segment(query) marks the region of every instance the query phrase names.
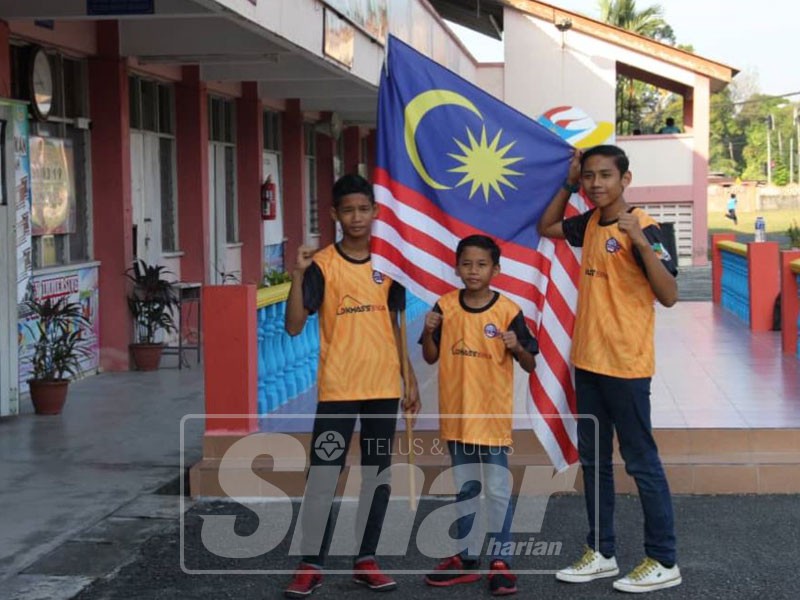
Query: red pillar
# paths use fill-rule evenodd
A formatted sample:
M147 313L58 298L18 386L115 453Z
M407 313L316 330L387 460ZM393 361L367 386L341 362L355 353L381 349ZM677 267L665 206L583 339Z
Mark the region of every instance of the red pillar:
M782 349L785 354L796 354L798 342L798 315L800 315L800 301L798 294L797 276L791 269L790 262L800 259L800 250L792 250L788 251L781 251L780 255L781 265L780 271L781 283L781 321Z
M12 94L11 75L10 46L9 39L9 27L7 22L0 20L0 97L6 98L10 98Z
M374 170L377 164L377 137L375 129L370 129L367 136L367 140L366 144L367 148L367 156L363 158L367 164L367 173L371 181L374 180Z
M91 127L94 255L101 263L99 273L100 315L100 364L102 369L109 371L129 370L129 345L132 341L131 319L127 305L127 282L122 273L130 267L133 257L128 77L126 62L119 54L119 26L117 21L100 21L96 23L97 41L97 55L89 60L89 89L92 123Z
M725 240L730 241L735 241L735 234L713 234L711 239L712 257L712 300L714 304L719 304L721 300L721 286L722 266L721 253L717 246L717 242Z
M208 136L208 103L206 85L200 80L199 67L182 67L183 80L176 85L176 121L177 177L180 249L184 252L181 262L181 278L185 281L206 282L208 278L210 221L209 209Z
M352 126L345 128L343 133L344 139L344 174L358 174L358 166L361 161L360 152L361 148L360 144L361 140L359 127Z
M257 324L256 287L252 285L233 285L229 286L207 286L203 287L202 310L204 341L203 347L204 361L204 392L206 412L206 434L249 433L257 430ZM212 418L213 414L222 415L243 415L235 418Z
M263 228L260 216L260 187L263 182L262 169L263 135L263 109L258 96L258 83L245 81L242 85L242 96L237 99L236 107L237 129L237 185L240 241L243 243L241 253L242 283L259 284L263 278Z
M332 244L335 238L335 226L330 214L333 203L333 196L332 189L334 181L334 169L333 160L335 152L335 141L332 137L322 134L317 134L316 138L317 160L317 189L320 235L320 248Z
M750 301L750 331L768 331L772 330L774 303L780 291L779 258L779 246L777 242L766 242L756 243L752 242L747 244L748 278Z
M283 192L284 206L284 234L287 239L285 249L285 263L287 270L291 271L296 261L297 249L304 241L304 234L306 186L304 173L305 169L305 148L303 124L303 116L298 99L291 99L286 101L286 106L282 121L282 170L284 186Z

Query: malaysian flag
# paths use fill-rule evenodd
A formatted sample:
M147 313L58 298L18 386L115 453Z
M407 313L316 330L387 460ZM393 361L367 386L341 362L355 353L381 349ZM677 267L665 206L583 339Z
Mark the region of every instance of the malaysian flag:
M547 205L565 179L573 148L549 130L391 36L379 90L377 160L374 176L375 192L380 211L373 229L372 261L375 268L404 284L414 294L431 304L461 283L454 273L457 240L476 232L493 237L502 248L501 274L493 280L493 286L518 304L539 341L541 353L527 390L532 426L555 467L560 470L577 461L577 443L574 390L568 361L577 299L577 280L580 261L579 252L561 241L540 238L535 227ZM579 196L574 194L568 215L587 209Z

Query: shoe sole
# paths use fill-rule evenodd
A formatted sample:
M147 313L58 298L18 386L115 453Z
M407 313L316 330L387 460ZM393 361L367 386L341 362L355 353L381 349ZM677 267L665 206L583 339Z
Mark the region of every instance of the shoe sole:
M365 586L370 589L374 591L383 592L392 591L397 588L397 583L395 582L384 584L378 586L374 586L363 580L357 578L353 578L352 581L357 584Z
M516 594L518 590L517 590L516 586L512 588L503 588L496 590L490 592L494 596L504 596Z
M320 587L321 587L322 583L318 583L311 588L306 592L300 592L284 590L284 596L288 598L303 598L307 597L313 593L313 591Z
M587 583L599 579L613 577L619 575L619 570L617 567L616 569L594 573L587 575L575 575L556 573L556 579L563 582L572 583Z
M446 587L461 584L473 583L480 580L481 576L479 575L466 575L445 581L439 581L431 580L425 576L425 584L435 587Z
M648 586L627 585L619 582L614 582L613 588L618 591L630 593L644 593L666 589L680 585L682 582L682 577L678 577L678 578Z

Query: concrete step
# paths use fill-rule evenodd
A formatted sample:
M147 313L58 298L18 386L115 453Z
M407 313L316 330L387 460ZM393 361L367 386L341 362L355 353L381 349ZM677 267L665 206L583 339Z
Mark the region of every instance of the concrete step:
M654 431L666 473L673 493L684 494L800 493L800 429L720 429L658 429ZM305 485L309 434L269 434L206 436L204 443L204 458L192 467L190 474L190 492L193 497L271 497L281 493L294 497L302 496ZM557 475L539 442L530 431L516 431L509 467L514 479L514 491L519 494L576 493L583 489L577 465ZM407 473L401 473L409 460L408 447L416 450L413 461L418 470L415 491L427 495L454 494L450 476L439 478L450 466L448 453L441 446L435 431L415 432L410 444L404 432L399 432L394 451L394 461L398 471L392 479L393 493L402 496L410 493ZM358 472L348 468L360 462L358 447L355 443L350 449L345 476L340 479L339 494L357 493ZM615 454L615 480L618 493L636 492L635 482L625 473L622 459ZM226 467L221 477L220 466L224 456Z

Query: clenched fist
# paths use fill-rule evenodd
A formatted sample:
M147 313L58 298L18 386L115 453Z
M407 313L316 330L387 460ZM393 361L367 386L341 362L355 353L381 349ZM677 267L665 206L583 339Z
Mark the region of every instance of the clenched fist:
M509 351L516 352L522 349L521 348L516 333L512 331L501 332L500 336L505 346Z
M431 334L435 331L441 326L443 319L443 315L437 312L431 311L426 314L424 326L424 332Z
M305 272L312 262L312 258L316 251L315 249L304 245L299 247L295 264L294 271L299 274Z

